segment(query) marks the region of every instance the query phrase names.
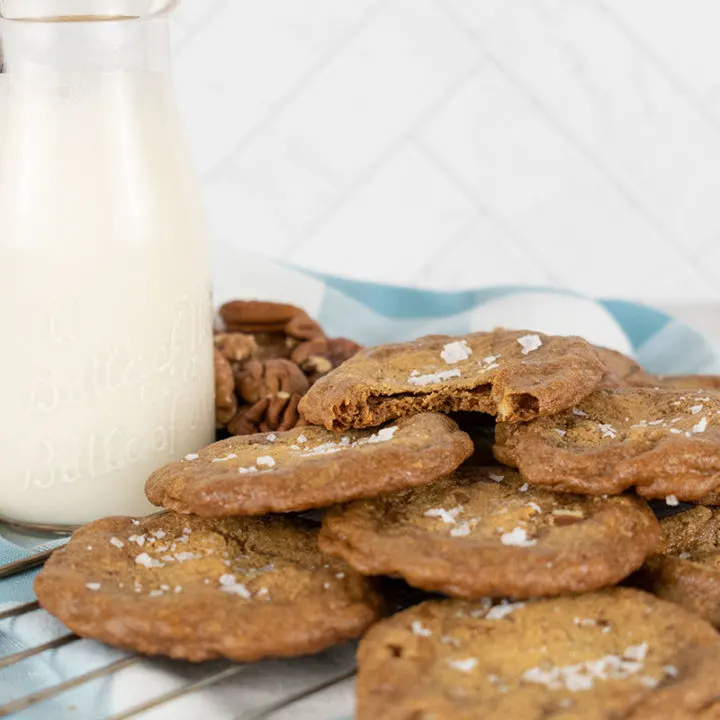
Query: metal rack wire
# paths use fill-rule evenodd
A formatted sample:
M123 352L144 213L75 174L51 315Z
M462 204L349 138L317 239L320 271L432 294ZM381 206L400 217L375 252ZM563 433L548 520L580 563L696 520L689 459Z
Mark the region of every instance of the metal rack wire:
M0 706L0 717L9 717L98 679L109 677L148 658L138 655L129 655L98 668L11 701ZM252 666L241 664L228 664L222 669L110 716L106 716L103 720L123 720L133 718L199 691L209 688L232 677L240 676ZM237 716L235 720L264 720L279 712L343 682L355 675L354 667L321 682L317 682L299 691L265 706ZM0 658L0 671L36 656L74 643L82 639L71 632L49 641ZM9 577L44 564L53 551L46 551L15 562L0 566L0 578ZM33 601L0 612L0 621L36 612L44 612L37 602Z

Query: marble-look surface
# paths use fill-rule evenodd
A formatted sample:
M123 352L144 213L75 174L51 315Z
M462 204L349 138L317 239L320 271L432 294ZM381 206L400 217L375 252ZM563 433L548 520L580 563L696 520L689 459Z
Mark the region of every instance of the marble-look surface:
M445 289L501 284L557 284L583 292L669 303L720 299L720 47L716 40L720 6L711 0L367 0L185 0L175 18L175 66L181 107L207 197L216 257L229 247L248 248L321 271L367 279Z

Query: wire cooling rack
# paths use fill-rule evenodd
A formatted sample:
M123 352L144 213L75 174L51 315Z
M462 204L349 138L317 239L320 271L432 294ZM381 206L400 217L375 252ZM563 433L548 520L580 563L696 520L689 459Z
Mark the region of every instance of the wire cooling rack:
M72 716L82 720L121 720L138 717L234 678L242 685L243 676L257 665L235 664L223 661L208 664L209 670L202 672L202 665L194 667L189 679L179 687L160 693L149 699L114 714L96 715L86 713L91 710L81 707L72 707ZM135 654L130 654L91 670L12 700L0 706L0 717L21 717L31 709L38 709L37 717L58 718L50 708L46 714L40 709L43 704L99 679L108 678L140 663L152 663L154 660ZM321 680L316 679L297 689L284 693L274 693L272 701L245 711L241 710L233 715L234 720L261 720L274 717L283 711L291 712L289 717L294 717L293 707L351 679L356 673L353 663L345 665ZM49 641L23 649L0 658L0 673L31 659L84 640L68 632ZM0 567L0 580L43 565L53 551L46 551ZM33 613L45 613L34 600L0 612L0 621L21 617ZM158 660L159 665L167 669L168 665ZM176 667L188 665L177 662ZM303 659L288 662L302 663Z

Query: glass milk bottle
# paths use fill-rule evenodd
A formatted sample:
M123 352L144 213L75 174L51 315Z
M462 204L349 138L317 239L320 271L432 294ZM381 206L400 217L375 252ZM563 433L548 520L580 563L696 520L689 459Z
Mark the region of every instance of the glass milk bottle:
M144 483L151 470L213 441L212 310L202 202L179 126L169 72L168 13L176 3L165 0L0 0L0 35L3 69L0 81L0 518L29 528L66 529L109 514L147 514L154 510L144 497Z

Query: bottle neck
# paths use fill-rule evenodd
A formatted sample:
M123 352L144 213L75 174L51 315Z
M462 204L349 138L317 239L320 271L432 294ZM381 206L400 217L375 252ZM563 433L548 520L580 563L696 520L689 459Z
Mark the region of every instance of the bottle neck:
M147 72L166 73L170 70L169 25L167 15L144 19L105 19L62 21L22 21L0 20L0 63L7 74L31 74L48 75L56 73L78 73Z

